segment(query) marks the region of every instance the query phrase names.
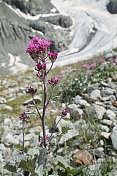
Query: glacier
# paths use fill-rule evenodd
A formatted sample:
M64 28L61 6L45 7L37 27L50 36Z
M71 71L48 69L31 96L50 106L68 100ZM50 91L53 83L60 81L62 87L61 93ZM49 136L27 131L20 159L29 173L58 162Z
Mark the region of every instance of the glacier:
M74 63L80 61L88 59L93 56L102 54L105 52L111 51L113 48L117 47L117 14L110 14L107 9L107 4L110 2L107 0L56 0L51 0L51 1L56 8L63 14L68 15L72 18L73 22L72 30L73 30L72 42L71 43L68 47L68 49L60 53L58 58L54 66L61 66Z

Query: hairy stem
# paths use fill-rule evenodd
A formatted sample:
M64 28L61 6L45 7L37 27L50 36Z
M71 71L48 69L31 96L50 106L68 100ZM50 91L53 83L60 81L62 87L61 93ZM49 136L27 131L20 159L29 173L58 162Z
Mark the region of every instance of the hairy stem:
M46 74L47 75L50 71L52 69L53 63L52 63L49 69Z
M23 123L23 146L22 151L23 149L23 156L24 154L24 120Z
M46 69L44 73L44 78L43 82L44 86L44 99L43 108L42 121L43 137L44 146L46 149L46 138L45 125L45 116L46 106L47 92L47 88L46 75Z

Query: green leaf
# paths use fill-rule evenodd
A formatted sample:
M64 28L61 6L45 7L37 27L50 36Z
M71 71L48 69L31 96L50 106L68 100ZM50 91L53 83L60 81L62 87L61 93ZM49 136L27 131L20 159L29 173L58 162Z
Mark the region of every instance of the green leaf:
M11 172L16 172L17 168L16 167L12 165L7 163L4 167L6 169Z
M47 149L43 148L40 152L40 154L38 160L38 166L44 165L42 166L44 167L46 165L48 153L47 154Z
M34 173L36 166L36 158L32 159L28 160L29 159L25 160L22 160L19 165L20 168L25 171L29 172Z
M67 164L67 163L64 159L64 157L57 155L56 160L57 158L58 164L58 165L64 168L66 172L73 175L74 176L80 173L81 172L82 172L83 167L77 168L76 169Z
M13 173L12 176L21 176L21 174L17 173Z

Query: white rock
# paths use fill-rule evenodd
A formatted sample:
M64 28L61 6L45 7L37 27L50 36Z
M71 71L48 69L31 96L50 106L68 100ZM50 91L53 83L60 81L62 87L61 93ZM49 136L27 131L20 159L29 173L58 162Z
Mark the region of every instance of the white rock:
M104 114L106 111L106 109L102 106L96 105L94 104L95 111L98 119L102 119Z
M12 122L10 118L5 118L3 123L5 127L6 126L9 126L9 128L12 124Z
M93 90L90 95L91 98L95 100L99 99L101 97L100 92L100 90L96 89L97 90Z
M6 135L6 133L3 135L1 141L4 143L8 143L6 144L10 143L15 144L19 144L19 139L17 135L13 135L13 133L9 133L11 132L7 133Z
M73 123L71 121L68 120L61 119L61 116L58 116L56 117L55 124L57 124L58 123L57 127L61 133L62 132L62 129L64 127L74 128ZM61 119L61 120L60 119ZM59 121L60 120L60 121ZM59 123L58 122L59 122Z
M113 146L117 151L117 126L115 126L112 130L111 134L111 138Z
M110 130L107 126L103 125L100 124L99 126L101 130L106 131L104 132L109 132L109 130Z
M68 132L62 136L59 142L59 144L62 144L72 138L79 135L79 133L78 129L74 129L72 130L68 130Z
M112 121L110 120L104 119L100 122L106 125L111 126L112 125Z
M82 97L78 95L74 98L74 102L78 105L79 104L79 100L83 99L82 98Z
M109 139L111 133L103 132L101 132L101 136L102 136L107 139Z
M1 97L0 100L0 104L5 104L7 102L5 98Z
M3 109L5 110L12 111L14 109L10 106L5 106Z
M85 100L79 100L78 104L79 102L79 106L80 105L83 107L89 107L91 105Z
M110 119L112 121L115 119L116 115L112 110L106 110L105 114L105 118Z

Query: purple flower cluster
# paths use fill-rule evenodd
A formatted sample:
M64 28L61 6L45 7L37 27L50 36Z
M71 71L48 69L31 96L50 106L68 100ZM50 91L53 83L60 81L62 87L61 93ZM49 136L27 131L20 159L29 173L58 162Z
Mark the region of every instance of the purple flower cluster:
M90 59L92 62L98 60L96 59L98 58L94 57Z
M29 42L28 47L26 51L26 53L29 53L32 59L36 62L38 62L38 59L43 60L45 60L45 55L46 57L47 52L49 52L49 47L50 49L51 42L43 38L41 38L37 36L35 37Z
M41 146L43 144L44 142L44 141L43 137L40 137ZM47 134L46 136L46 142L49 142L49 138L50 138Z
M39 77L41 81L43 80L44 72L45 69L46 71L46 63L44 61L43 63L40 62L36 65L35 70L38 71L37 76L38 77Z
M88 70L89 68L92 69L95 67L96 67L96 63L92 63L89 67L89 65L83 65L82 68L84 68Z
M59 79L55 77L51 78L48 80L48 83L52 86L54 86L58 83Z
M103 59L99 59L98 61L100 64L105 62L105 60Z
M29 87L27 91L27 93L31 94L33 96L37 91L38 90L31 87Z
M68 112L68 110L66 109L62 111L62 117L66 116Z
M82 68L84 68L89 69L89 66L87 65L83 65Z
M110 58L107 60L115 62L116 63L117 63L117 59L113 58Z
M92 70L95 66L96 68L96 63L94 63L90 65L90 67Z
M46 70L46 65L45 61L42 65L41 62L40 62L36 65L35 69L36 71L45 70Z
M22 122L26 122L27 119L30 119L30 117L27 113L27 111L23 111L25 112L22 112L21 116L19 117Z
M51 53L48 53L49 58L52 63L54 63L56 60L58 53L54 52L54 53L49 52Z

